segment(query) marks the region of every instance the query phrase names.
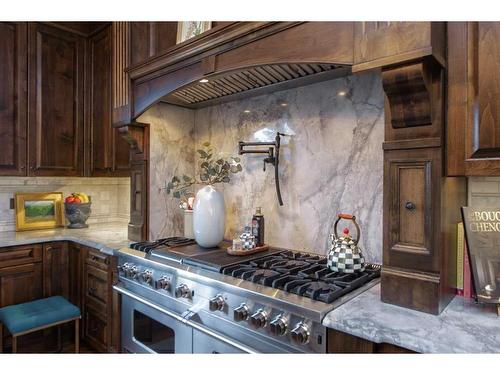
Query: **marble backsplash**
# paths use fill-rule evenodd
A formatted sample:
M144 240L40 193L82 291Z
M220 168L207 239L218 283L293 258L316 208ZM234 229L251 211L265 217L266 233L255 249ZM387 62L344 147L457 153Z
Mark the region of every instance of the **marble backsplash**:
M171 197L163 189L166 181L171 179L173 175L194 174L194 148L195 144L194 137L194 110L187 109L162 103L159 103L139 117L138 121L150 124L150 186L149 239L155 239L170 236L178 236L183 234L183 213L179 206L178 200Z
M382 254L383 122L383 93L379 74L364 74L324 82L243 100L231 102L196 110L191 110L160 103L145 113L139 120L151 124L150 238L154 239L170 235L181 235L183 231L183 217L176 200L166 194L161 188L175 174L192 174L197 167L196 148L207 139L224 155L237 155L239 141L273 141L276 130L291 135L283 140L280 173L284 206L277 205L273 167L268 165L263 173L263 156L247 155L242 156L243 172L233 177L231 183L218 187L224 190L227 215L225 238L230 239L248 223L256 207L262 206L266 221L266 241L271 245L326 254L328 247L328 239L338 212L348 212L356 215L362 231L360 244L369 261L381 262Z
M92 213L88 220L89 225L102 223L117 222L128 223L129 219L130 205L130 182L129 178L92 178L70 177L0 177L0 231L8 231L15 230L15 210L10 208L10 201L16 192L50 192L54 191L61 192L66 196L74 192L83 192L91 196L92 202Z
M381 262L382 250L383 131L384 127L382 86L378 74L363 74L315 84L244 100L232 102L195 110L195 140L196 146L208 140L225 155L237 155L239 141L273 141L277 131L292 135L282 140L282 154L280 160L280 177L284 206L278 205L274 183L274 169L269 164L263 173L263 156L242 155L243 172L233 177L231 183L223 186L226 204L226 238L231 238L249 222L256 207L262 207L266 222L266 241L271 245L326 254L329 240L338 211L356 214L362 232L360 245L369 261ZM343 227L343 222L339 227L340 232Z

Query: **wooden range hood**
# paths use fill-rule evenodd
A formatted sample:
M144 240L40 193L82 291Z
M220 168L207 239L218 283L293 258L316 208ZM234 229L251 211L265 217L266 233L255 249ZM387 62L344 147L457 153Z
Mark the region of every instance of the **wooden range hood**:
M196 108L264 93L330 79L349 74L353 63L353 46L354 28L352 22L236 22L213 28L199 36L177 45L165 53L127 70L130 80L130 118L116 119L115 123L130 123L150 107L160 101L191 108ZM203 78L209 82L200 83Z

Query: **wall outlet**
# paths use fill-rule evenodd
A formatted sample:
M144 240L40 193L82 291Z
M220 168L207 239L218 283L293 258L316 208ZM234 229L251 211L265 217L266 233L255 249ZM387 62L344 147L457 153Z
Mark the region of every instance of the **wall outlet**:
M15 202L14 198L10 198L10 209L15 209Z

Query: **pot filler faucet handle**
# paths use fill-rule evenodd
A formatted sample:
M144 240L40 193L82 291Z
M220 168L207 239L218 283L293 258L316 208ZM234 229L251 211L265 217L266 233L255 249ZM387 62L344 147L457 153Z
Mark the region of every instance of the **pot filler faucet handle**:
M238 142L239 152L240 155L247 154L267 154L267 156L263 161L263 171L266 171L266 163L269 163L273 165L275 169L275 183L277 196L280 207L283 205L280 188L279 177L279 160L281 137L284 136L291 136L288 134L277 132L274 142L246 142L240 141ZM260 146L269 146L267 150L257 148ZM252 149L248 149L247 147L252 147Z

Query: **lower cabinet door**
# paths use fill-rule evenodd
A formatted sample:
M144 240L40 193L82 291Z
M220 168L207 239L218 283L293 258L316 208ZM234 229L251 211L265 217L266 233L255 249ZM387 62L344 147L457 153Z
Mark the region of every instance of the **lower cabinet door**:
M42 298L43 294L42 262L27 264L9 267L0 268L0 307L22 303Z
M106 319L103 315L96 311L90 308L86 308L84 314L84 337L87 343L91 346L98 351L103 352L107 352L108 338L108 332Z
M422 149L398 150L386 151L384 159L384 229L384 265L410 269L427 272L435 272L439 270L439 255L436 251L436 244L439 240L439 236L435 232L434 226L439 220L441 168L441 152L439 148L424 148Z
M206 334L195 329L193 332L193 353L215 354L219 354L246 353L241 350L233 346L221 341L214 338Z

